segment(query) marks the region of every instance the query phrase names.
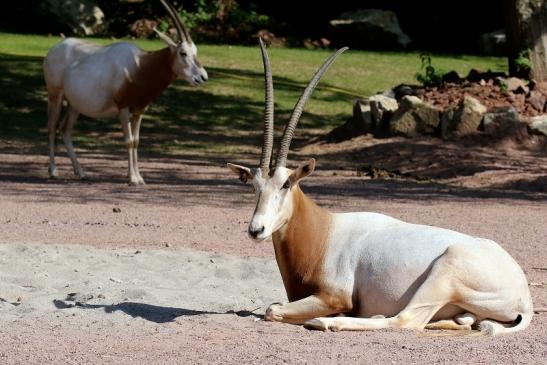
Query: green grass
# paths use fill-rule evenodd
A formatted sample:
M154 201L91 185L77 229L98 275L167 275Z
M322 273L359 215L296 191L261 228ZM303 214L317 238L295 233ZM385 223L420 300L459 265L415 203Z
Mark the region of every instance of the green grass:
M198 45L200 59L210 74L210 81L200 88L191 87L179 80L169 87L152 105L145 117L141 134L143 152L163 155L236 153L258 144L262 127L263 99L263 79L261 58L257 47ZM419 53L362 52L350 50L340 57L325 76L307 106L300 125L299 136L305 138L311 130L326 131L342 123L351 113L353 99L363 97L391 88L400 83L416 83L414 76L420 67ZM0 90L0 143L7 140L33 146L41 151L46 151L46 95L41 66L43 58L49 49L61 39L55 37L0 33L0 79L3 86ZM269 49L274 76L277 129L281 129L305 85L331 51L295 49ZM123 150L119 122L115 120L100 121L80 118L74 134L76 146L94 153L116 149ZM506 71L506 59L489 57L432 55L433 64L439 72L454 70L466 75L471 68ZM163 47L161 41L135 41L141 48L151 50ZM111 43L111 39L93 39L102 44Z

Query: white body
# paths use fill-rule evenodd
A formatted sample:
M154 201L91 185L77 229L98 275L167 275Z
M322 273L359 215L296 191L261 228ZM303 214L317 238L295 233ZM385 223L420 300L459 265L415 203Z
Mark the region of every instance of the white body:
M495 242L436 227L406 223L388 216L374 213L333 214L332 229L324 266L326 284L357 296L359 307L357 315L361 317L371 317L377 315L394 316L402 311L428 276L436 260L442 256L449 247L456 247L467 254L462 259L462 271L453 273L455 277L474 275L477 298L469 303L453 303L445 307L445 312L434 315L434 319L450 318L464 311L471 312L477 316L506 322L515 320L520 312L531 313L532 307L526 279L522 270L512 257ZM500 280L505 288L500 294L500 304L498 313L493 313L490 307L487 311L482 310L482 304L497 299L494 291L500 287ZM509 303L503 296L508 295L514 299Z
M69 102L71 106L87 117L94 118L112 118L117 117L120 111L114 100L114 95L126 80L131 78L138 68L137 63L144 52L133 44L125 42L106 46L102 46L78 39L68 38L50 50L44 63L45 77L49 88L63 89L64 96Z
M175 43L162 34L162 38L168 43L168 47L158 51L150 52L142 50L132 43L124 42L103 46L79 39L69 38L60 42L49 51L44 61L43 67L48 94L48 125L50 165L49 170L51 177L57 177L57 172L54 160L55 138L61 113L63 100L67 103L66 116L59 128L63 133L63 139L76 174L82 178L86 176L78 161L72 144L71 131L80 114L93 118L108 118L119 117L128 151L128 175L130 184L144 184L138 168L137 147L138 149L141 118L151 102L177 77L184 78L193 85L197 85L207 80L207 73L197 60L197 49L192 42Z

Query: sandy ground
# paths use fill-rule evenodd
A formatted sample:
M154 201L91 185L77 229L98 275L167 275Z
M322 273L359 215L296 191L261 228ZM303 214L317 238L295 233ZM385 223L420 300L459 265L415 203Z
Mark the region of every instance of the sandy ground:
M4 153L0 155L0 363L12 364L47 363L267 363L377 363L381 364L462 363L508 363L547 364L547 313L536 314L528 330L514 335L492 338L478 337L471 333L387 330L356 333L311 332L298 326L260 321L268 303L286 300L270 242L255 244L246 238L245 230L253 208L253 194L228 174L221 160L212 163L198 159L142 159L141 170L149 185L135 189L125 186L126 161L122 157L88 155L80 160L92 178L84 183L71 177L67 158L58 159L62 179L46 180L46 157ZM325 168L319 160L318 172L304 183L302 188L321 204L333 211L367 210L385 213L408 221L441 226L496 240L516 258L527 274L536 308L547 306L547 194L536 191L449 187L440 183L399 180L371 180L357 174Z

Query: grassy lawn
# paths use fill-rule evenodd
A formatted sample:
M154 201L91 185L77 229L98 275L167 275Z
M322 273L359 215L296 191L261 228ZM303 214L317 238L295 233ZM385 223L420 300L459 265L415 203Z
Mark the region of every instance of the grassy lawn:
M244 151L260 140L263 106L263 80L261 59L258 47L198 45L200 58L210 75L210 81L197 89L179 81L169 87L153 104L145 116L141 137L142 153L160 155L236 153ZM53 37L0 33L0 79L3 86L0 90L0 150L6 150L15 143L45 153L47 144L46 96L41 64L46 52L61 38ZM299 137L304 139L313 131L326 131L342 123L351 113L353 99L370 95L401 83L416 83L414 76L420 66L419 54L353 51L349 50L339 58L326 75L308 104L300 124ZM270 49L270 56L274 75L277 130L281 130L302 90L315 71L332 51L295 49ZM91 153L123 149L119 122L115 120L92 120L81 117L76 126L74 136L76 147ZM506 71L506 61L502 58L467 56L451 56L433 55L433 65L440 71L455 70L465 75L471 68ZM163 47L161 41L136 41L141 48L152 50ZM109 39L95 39L105 45L113 41Z

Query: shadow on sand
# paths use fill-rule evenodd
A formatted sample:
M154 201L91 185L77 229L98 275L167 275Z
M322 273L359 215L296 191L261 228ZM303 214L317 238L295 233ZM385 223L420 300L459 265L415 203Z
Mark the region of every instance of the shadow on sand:
M262 316L246 310L221 312L209 311L202 311L180 308L159 306L143 303L129 302L125 302L109 305L102 305L70 302L61 300L54 300L53 302L56 308L63 309L78 307L84 309L103 309L107 313L112 313L120 311L134 318L141 318L145 320L157 323L162 323L173 322L176 318L181 317L205 315L213 315L234 314L240 317L247 317L252 316L258 318L262 318Z

